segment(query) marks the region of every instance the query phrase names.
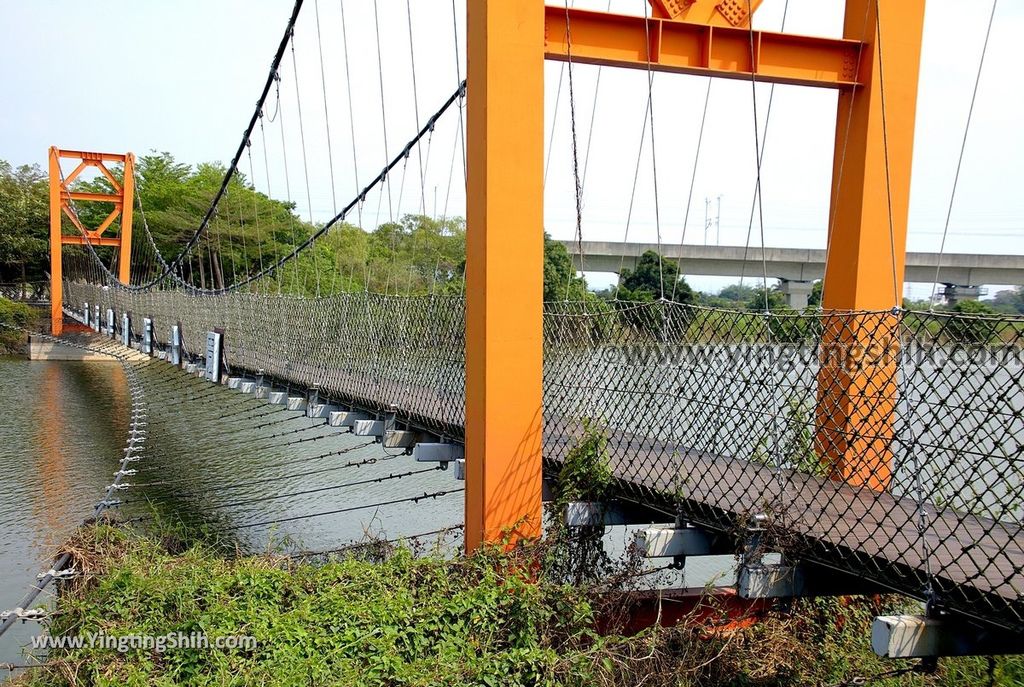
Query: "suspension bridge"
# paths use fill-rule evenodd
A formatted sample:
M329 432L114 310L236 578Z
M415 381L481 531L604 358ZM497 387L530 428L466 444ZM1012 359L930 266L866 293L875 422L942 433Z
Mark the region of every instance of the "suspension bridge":
M172 253L151 230L134 155L51 149L52 336L60 338L70 317L82 346L118 351L128 367L158 360L237 390L410 454L418 462L452 465L464 485L465 546L539 536L544 480L557 472L586 432L600 432L615 485L614 504L579 504L586 522L601 522L609 510L651 525L636 541L648 557L678 564L697 556L741 551L737 593L751 599L893 591L927 602L925 616L878 620L876 649L897 656L1019 651L1024 630L1024 380L1024 319L902 309L908 203L924 0L847 0L842 38L813 37L753 28L758 2L652 1L635 15L526 0L469 0L465 9L433 2L431 35L449 48L427 50L411 5L389 14L381 4L295 2L245 132L198 226L182 228ZM679 302L660 257L660 291L650 300L600 300L578 295L544 302L544 60L560 62L568 111L577 259L585 265L584 181L592 141L585 136L578 93L581 70L637 70L647 83L640 153L647 144L656 195L655 86L680 74L707 78L746 81L751 86L757 194L766 126L757 117L760 84L780 84L839 91L828 249L821 255L822 309L800 311L732 311ZM465 265L450 264L426 244L407 274L389 274L375 290L370 258L347 261L332 251L332 235L349 227L399 227L408 214L446 223L458 216L465 200ZM305 218L263 216L249 193L285 200ZM376 58L349 54L357 34L376 46ZM409 51L400 69L380 51L388 44ZM79 179L91 169L106 190L84 190ZM771 277L762 253L752 253L751 273ZM354 113L361 106L382 114L372 127ZM312 198L316 177L329 178L330 193ZM125 458L145 458L144 443L132 443ZM450 75L425 84L424 71Z

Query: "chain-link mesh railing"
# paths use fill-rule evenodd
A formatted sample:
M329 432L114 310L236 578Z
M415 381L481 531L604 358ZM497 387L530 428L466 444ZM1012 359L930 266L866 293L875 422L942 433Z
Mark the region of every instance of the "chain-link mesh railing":
M762 514L791 556L815 559L940 604L1024 630L1024 538L1020 532L1024 509L1024 319L901 311L797 314L726 311L660 301L649 303L552 303L545 313L545 456L558 462L579 437L584 421L607 432L611 467L621 486L637 497L672 507L694 522L730 531L751 516ZM70 283L65 292L70 308L89 302L155 320L158 339L166 339L171 325L181 322L186 350L200 355L209 329L224 329L227 362L236 369L262 370L299 388L317 385L328 394L373 408L392 409L428 428L458 434L464 419L464 312L462 298L350 294L313 299L238 293L215 297L168 292L128 292Z

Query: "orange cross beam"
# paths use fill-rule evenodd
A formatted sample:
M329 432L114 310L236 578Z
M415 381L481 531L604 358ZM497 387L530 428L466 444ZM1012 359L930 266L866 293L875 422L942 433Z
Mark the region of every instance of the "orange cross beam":
M834 88L851 88L865 83L858 76L858 65L864 46L859 40L822 38L681 21L671 19L651 18L553 6L546 6L545 11L545 58L564 62L571 58L574 63L645 69L656 71L750 80L752 75L759 81Z

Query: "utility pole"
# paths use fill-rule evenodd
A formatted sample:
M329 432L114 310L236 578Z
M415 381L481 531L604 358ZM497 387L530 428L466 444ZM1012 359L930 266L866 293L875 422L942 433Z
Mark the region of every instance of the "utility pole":
M722 195L718 193L717 198L717 205L715 221L715 246L720 245L720 227L721 207L721 203Z

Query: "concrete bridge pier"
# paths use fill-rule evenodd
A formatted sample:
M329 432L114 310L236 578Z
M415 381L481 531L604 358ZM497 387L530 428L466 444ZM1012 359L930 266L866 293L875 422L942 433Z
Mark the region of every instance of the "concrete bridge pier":
M779 286L779 292L785 294L787 305L796 310L802 310L809 306L809 298L813 289L814 281L807 281L780 279Z
M942 294L947 304L952 306L962 301L969 300L978 300L980 296L985 295L985 291L982 286L959 285L945 282Z

